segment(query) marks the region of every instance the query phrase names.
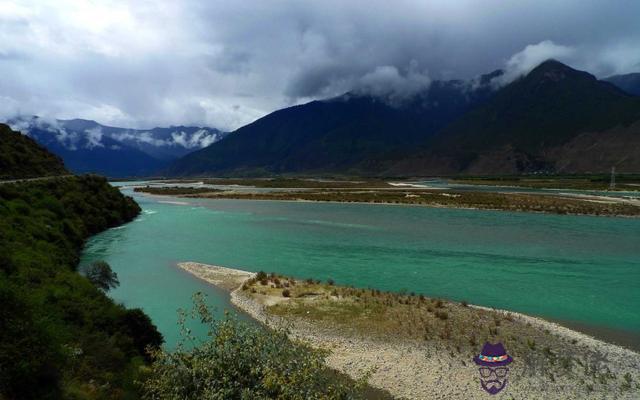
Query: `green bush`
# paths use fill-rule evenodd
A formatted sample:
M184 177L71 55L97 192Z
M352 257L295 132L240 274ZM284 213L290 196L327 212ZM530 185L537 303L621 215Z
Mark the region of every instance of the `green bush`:
M289 399L293 400L322 399L359 399L365 385L364 381L355 384L339 377L323 363L325 354L288 339L286 333L240 322L228 314L222 320L214 319L206 305L204 296L197 293L194 297L195 307L190 314L183 312L180 319L183 333L183 339L176 351L171 353L160 351L154 352L155 361L147 378L143 383L146 399ZM188 315L208 325L210 340L197 341L184 326Z

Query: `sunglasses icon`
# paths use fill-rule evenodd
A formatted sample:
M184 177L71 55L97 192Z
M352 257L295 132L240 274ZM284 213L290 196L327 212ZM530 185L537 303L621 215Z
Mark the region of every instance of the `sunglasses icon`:
M506 376L508 372L509 369L506 367L482 367L478 369L482 378L488 378L494 373L498 378L502 378Z

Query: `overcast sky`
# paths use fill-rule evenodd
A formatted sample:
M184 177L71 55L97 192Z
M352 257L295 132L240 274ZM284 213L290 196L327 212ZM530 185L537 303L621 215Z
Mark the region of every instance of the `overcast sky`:
M1 0L0 5L0 119L23 113L58 118L86 118L110 125L145 128L180 124L213 126L229 131L282 107L355 89L402 96L426 88L434 79L467 78L499 68L507 68L512 79L550 56L600 76L640 71L640 1L538 0L347 1L261 0L215 1L176 0L88 1L54 0L19 1Z

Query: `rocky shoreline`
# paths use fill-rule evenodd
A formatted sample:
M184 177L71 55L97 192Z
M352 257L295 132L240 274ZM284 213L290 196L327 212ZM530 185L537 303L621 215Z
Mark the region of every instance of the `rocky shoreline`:
M242 290L243 282L255 277L253 273L228 268L195 263L179 263L179 267L207 282L230 291L231 303L258 321L273 328L287 328L292 338L305 342L314 347L328 350L327 365L356 379L368 374L370 385L389 391L396 398L419 399L468 399L489 397L480 389L477 368L471 359L438 340L424 341L399 339L391 341L362 335L330 325L314 323L303 318L285 318L267 313L270 303L256 300L248 291ZM544 330L570 343L573 351L583 354L590 361L574 368L575 372L559 375L546 375L544 365L539 372L523 367L522 360L516 359L511 369L508 389L495 398L567 399L602 398L629 399L636 398L640 390L639 382L640 354L627 349L600 341L589 336L541 319L521 314L503 311L496 311L506 313L518 323ZM628 375L630 387L626 390L618 388L624 387ZM470 306L480 312L487 309L483 307ZM596 384L590 380L592 374Z

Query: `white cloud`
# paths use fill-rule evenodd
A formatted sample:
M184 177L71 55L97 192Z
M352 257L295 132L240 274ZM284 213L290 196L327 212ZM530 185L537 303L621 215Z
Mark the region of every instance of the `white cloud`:
M85 130L86 135L85 137L87 141L86 148L91 149L98 147L104 147L104 145L101 141L103 136L101 127L97 126L97 127Z
M427 72L419 70L417 62L413 59L407 71L403 75L395 66L386 66L376 67L373 71L366 74L359 79L355 86L357 92L364 93L383 98L392 103L397 103L419 92L427 89L431 82Z
M511 56L504 66L504 74L494 79L495 83L501 86L529 73L534 68L544 61L551 59L555 59L559 61L570 62L576 51L574 48L556 44L548 39L539 43L531 45L527 45L523 50Z
M133 141L148 144L155 146L165 146L169 144L168 140L159 139L152 136L151 132L127 131L123 131L125 132L114 133L110 135L113 138L118 141Z
M578 67L588 68L599 76L640 70L640 23L640 2L581 0L524 0L512 3L501 0L399 0L392 4L383 0L327 0L320 2L246 0L237 2L217 0L139 0L127 2L112 0L7 0L0 2L0 117L34 114L54 118L88 118L107 125L146 129L156 126L182 125L211 126L232 130L278 108L355 89L365 90L396 99L428 84L430 78L468 78L500 68L506 59L513 74L521 73L542 56L566 57Z
M217 135L210 133L207 130L201 129L189 136L186 132L182 131L177 131L170 133L174 143L188 149L199 148L205 147L213 143L217 140Z

